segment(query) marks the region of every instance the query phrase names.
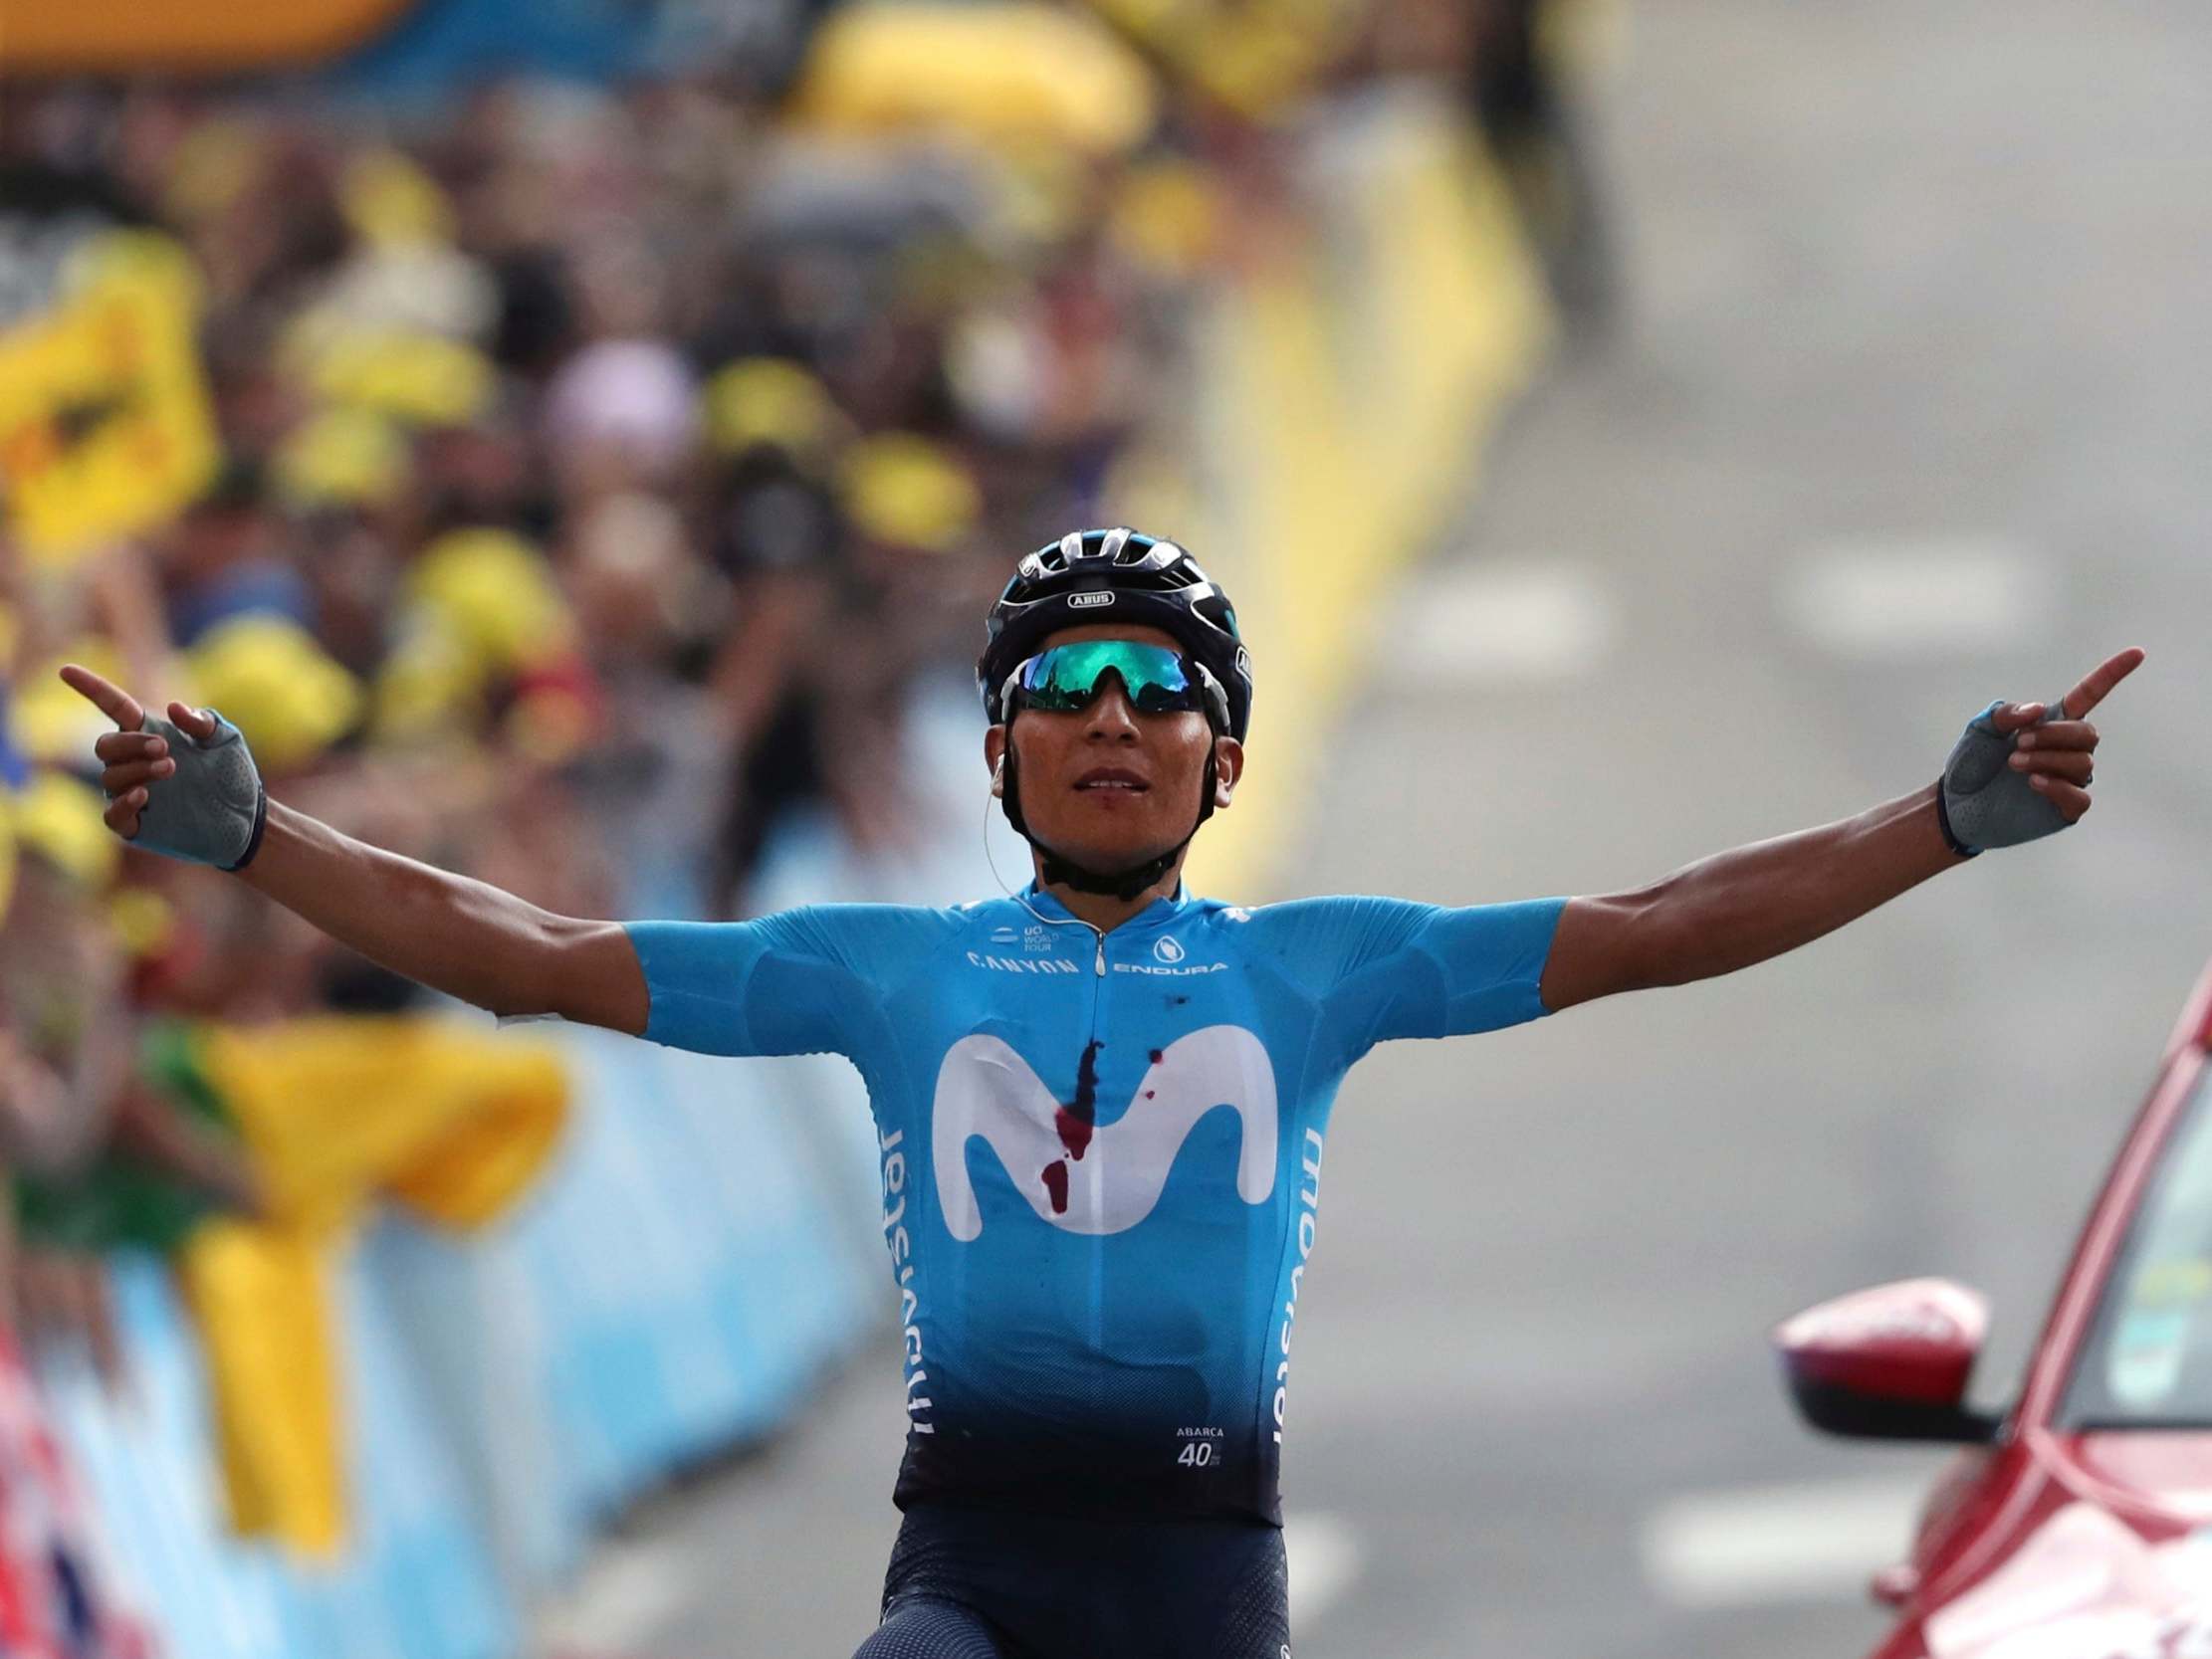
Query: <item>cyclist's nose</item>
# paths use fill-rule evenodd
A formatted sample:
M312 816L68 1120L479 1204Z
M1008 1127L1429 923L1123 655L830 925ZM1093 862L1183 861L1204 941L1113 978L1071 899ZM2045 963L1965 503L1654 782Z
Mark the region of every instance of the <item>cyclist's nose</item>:
M1117 675L1102 685L1086 712L1086 736L1098 740L1134 740L1139 731L1138 723Z

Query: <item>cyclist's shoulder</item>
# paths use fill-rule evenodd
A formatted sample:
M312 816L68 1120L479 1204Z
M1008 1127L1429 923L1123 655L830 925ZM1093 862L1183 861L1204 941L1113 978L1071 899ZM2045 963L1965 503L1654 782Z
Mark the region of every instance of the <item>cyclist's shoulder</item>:
M1219 926L1240 928L1254 937L1281 938L1351 933L1385 921L1405 921L1419 918L1434 908L1409 900L1367 895L1340 894L1302 897L1246 907L1219 901L1203 901Z
M1455 941L1511 933L1551 921L1566 901L1556 898L1450 905L1382 895L1342 894L1287 900L1250 909L1247 914L1253 934L1288 945L1323 950L1348 950L1365 957L1448 935Z
M1325 895L1248 906L1216 900L1202 901L1206 926L1215 931L1226 945L1248 956L1270 958L1289 967L1340 968L1347 957L1375 948L1381 934L1398 935L1414 927L1428 908L1408 901L1357 895Z
M781 914L793 926L807 929L823 936L865 945L928 949L969 932L975 925L976 910L968 905L933 906L876 902L827 902L807 905Z
M962 932L968 923L960 908L842 901L811 903L766 913L742 921L719 923L634 923L627 925L633 936L663 944L733 956L828 959L861 971L889 968L927 954Z

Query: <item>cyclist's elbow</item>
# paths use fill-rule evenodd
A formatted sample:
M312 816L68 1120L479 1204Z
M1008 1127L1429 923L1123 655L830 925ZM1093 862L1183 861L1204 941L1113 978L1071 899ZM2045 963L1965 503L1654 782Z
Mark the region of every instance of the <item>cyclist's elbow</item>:
M541 958L545 966L530 999L544 1005L538 1007L494 1010L503 1013L550 1013L574 1023L589 1024L635 1036L645 1033L650 1005L642 967L624 927L615 922L549 916L542 926Z
M1571 898L1559 919L1542 976L1540 994L1547 1008L1556 1012L1586 1001L1679 981L1673 974L1675 954L1664 933L1654 889L1634 892Z

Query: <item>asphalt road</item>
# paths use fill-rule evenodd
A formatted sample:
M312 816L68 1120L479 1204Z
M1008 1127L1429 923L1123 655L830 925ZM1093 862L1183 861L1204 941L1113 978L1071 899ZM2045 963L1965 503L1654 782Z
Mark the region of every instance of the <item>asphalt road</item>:
M2091 1194L2212 939L2206 688L2212 687L2212 27L2194 0L2085 8L2075 0L1796 7L1681 0L1642 7L1603 111L1601 149L1620 210L1631 313L1607 349L1574 354L1509 423L1472 507L1407 600L1387 669L1347 714L1295 866L1298 891L1384 891L1449 903L1633 887L1714 850L1844 816L1929 781L1964 720L1994 697L2050 697L2114 648L2143 645L2150 661L2103 709L2096 810L2079 830L1963 868L1796 956L1718 981L1596 1004L1508 1034L1381 1049L1346 1084L1330 1143L1320 1252L1300 1305L1285 1495L1316 1541L1292 1568L1329 1592L1300 1617L1299 1659L1855 1654L1877 1635L1845 1514L1893 1515L1928 1454L1815 1442L1788 1414L1764 1338L1773 1321L1826 1296L1894 1277L1943 1272L1990 1294L1997 1325L1977 1392L2003 1399ZM846 1653L873 1620L901 1418L889 1356L828 1388L806 1425L765 1458L643 1515L580 1587L574 1633L665 1658ZM1703 1578L1665 1568L1689 1497L1722 1505ZM1786 1554L1793 1538L1826 1563L1730 1576L1728 1526ZM1730 1494L1781 1486L1790 1505L1728 1523Z

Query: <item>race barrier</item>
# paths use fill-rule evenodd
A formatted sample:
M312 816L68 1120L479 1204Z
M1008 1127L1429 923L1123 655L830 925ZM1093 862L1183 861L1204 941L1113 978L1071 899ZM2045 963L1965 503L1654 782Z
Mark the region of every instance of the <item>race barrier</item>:
M351 1547L330 1563L312 1563L230 1536L209 1443L208 1389L196 1340L186 1324L165 1268L148 1256L120 1256L112 1264L117 1312L129 1367L127 1394L112 1398L84 1363L68 1353L43 1355L40 1374L54 1426L73 1454L112 1552L112 1576L129 1604L152 1625L169 1659L503 1659L519 1650L518 1615L491 1562L431 1409L410 1369L375 1274L358 1258L342 1277L354 1500Z
M339 1276L351 1531L329 1563L231 1537L209 1435L210 1397L199 1346L166 1267L147 1255L113 1261L130 1392L111 1398L81 1360L51 1355L42 1372L58 1430L75 1452L131 1601L152 1615L173 1659L493 1659L517 1651L522 1608L576 1566L592 1533L626 1502L692 1461L770 1434L881 1314L875 1266L854 1247L871 1205L854 1147L807 1126L867 1122L856 1077L824 1061L721 1067L598 1032L560 1035L577 1075L577 1106L560 1161L520 1213L488 1234L457 1242L389 1218L358 1243Z

